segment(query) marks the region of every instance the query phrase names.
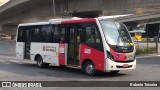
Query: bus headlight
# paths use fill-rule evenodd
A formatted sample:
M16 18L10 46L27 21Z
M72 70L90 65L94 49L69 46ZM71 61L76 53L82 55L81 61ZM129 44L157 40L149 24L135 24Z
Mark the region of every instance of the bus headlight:
M107 52L107 58L112 59L110 60L114 60L114 58L112 54L108 51Z

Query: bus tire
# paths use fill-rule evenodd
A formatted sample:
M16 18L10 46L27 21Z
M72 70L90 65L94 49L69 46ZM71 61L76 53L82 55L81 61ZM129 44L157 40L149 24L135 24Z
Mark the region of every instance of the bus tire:
M88 62L84 63L83 67L84 65L83 70L87 75L93 76L97 73L96 72L94 65L91 61L86 61Z
M44 68L49 66L49 63L44 63L42 58L43 57L39 56L36 61L37 61L37 66L40 68Z

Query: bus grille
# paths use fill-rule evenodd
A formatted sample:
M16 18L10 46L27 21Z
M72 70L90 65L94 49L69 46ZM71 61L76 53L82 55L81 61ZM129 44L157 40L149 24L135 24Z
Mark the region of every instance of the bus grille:
M115 67L119 68L130 68L134 65L129 65L128 67L118 66Z
M134 62L134 60L122 61L116 61L115 59L115 62L123 63L127 63Z

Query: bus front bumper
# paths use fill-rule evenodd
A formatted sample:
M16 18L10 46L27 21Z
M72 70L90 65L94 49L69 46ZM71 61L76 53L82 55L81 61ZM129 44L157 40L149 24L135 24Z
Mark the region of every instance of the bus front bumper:
M113 60L108 60L108 64L106 61L106 68L105 66L106 70L104 71L113 71L126 70L135 69L136 67L136 58L133 62L129 62L125 63L112 61Z

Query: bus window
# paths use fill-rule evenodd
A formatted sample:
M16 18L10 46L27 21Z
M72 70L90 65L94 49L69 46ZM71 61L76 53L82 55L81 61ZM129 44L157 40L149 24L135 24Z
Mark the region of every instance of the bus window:
M40 42L40 34L41 26L34 26L33 30L32 31L32 42Z
M59 43L60 41L59 36L58 25L56 25L55 24L54 29L53 42L54 43Z
M65 25L58 25L59 31L59 39L61 43L65 43L66 42L66 38L65 40L66 36L65 30L66 31Z
M86 32L84 28L81 27L79 28L80 32L80 42L82 43L86 42Z
M41 32L42 38L41 36L42 42L51 42L51 34L52 26L50 25L46 25L42 26L42 34Z
M79 43L83 41L86 41L81 39L83 39L83 37L81 35L82 30L83 30L81 26L78 26L77 37L77 43Z
M86 35L87 41L85 42L90 43L94 43L94 38L91 33L92 32L91 27L86 27Z
M98 32L96 27L92 26L93 27L87 27L86 30L87 34L86 32L87 43L100 43L100 40Z
M18 29L18 33L17 42L25 42L25 32L24 31L25 27L19 27Z
M81 38L80 39L81 43L100 43L100 39L101 41L100 37L100 33L98 31L98 26L97 28L96 24L92 23L81 23L80 26L82 27L78 27L82 29L80 32L80 36Z

